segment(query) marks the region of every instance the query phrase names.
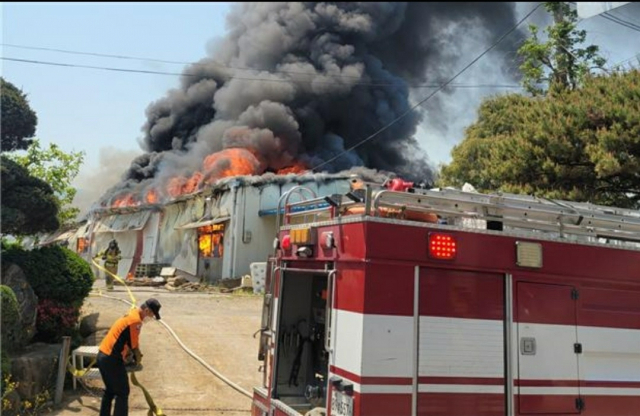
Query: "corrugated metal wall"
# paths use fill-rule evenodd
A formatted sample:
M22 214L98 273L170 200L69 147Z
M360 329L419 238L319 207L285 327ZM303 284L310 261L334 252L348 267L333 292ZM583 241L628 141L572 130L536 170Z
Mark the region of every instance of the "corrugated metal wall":
M138 237L148 220L151 212L147 210L125 214L116 214L103 217L96 221L93 231L94 232L91 249L91 253L94 255L107 248L109 243L112 239L116 240L121 251L122 258L118 265L118 276L124 279L131 270L138 245Z
M164 211L164 215L160 221L157 254L157 259L159 263L165 263L169 264L192 275L197 275L197 264L198 254L196 229L176 229L176 227L195 221L203 217L204 211L204 199L200 197L192 200L178 202L165 206Z

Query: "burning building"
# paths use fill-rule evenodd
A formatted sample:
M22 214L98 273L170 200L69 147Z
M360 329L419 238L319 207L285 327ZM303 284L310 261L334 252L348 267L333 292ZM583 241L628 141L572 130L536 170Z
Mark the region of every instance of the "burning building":
M112 239L117 239L121 251L122 259L119 264L118 275L122 277L130 275L145 275L151 277L158 274L161 267L171 266L191 276L210 282L250 274L250 263L265 261L272 251L278 212L278 202L286 192L300 185L310 188L317 196L323 196L347 193L355 174L347 172L342 174L273 175L233 177L222 180L200 192L177 198L165 204L148 204L130 207L116 207L94 212L93 218L76 231L65 234L66 245L88 259L107 246ZM360 170L358 177L364 176L367 180L381 182L385 177L372 171Z

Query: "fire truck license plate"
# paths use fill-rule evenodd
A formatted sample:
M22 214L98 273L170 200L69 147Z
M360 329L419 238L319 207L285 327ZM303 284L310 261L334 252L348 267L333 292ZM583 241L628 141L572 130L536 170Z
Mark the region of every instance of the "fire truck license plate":
M332 390L331 407L331 416L353 416L353 397L347 395L336 390Z

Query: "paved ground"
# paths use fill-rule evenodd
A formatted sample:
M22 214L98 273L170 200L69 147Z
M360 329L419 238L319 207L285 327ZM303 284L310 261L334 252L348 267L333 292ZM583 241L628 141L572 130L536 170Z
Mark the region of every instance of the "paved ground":
M156 297L162 304L161 314L164 320L189 349L218 371L249 392L262 382L262 373L258 371L260 363L257 359L258 341L251 336L259 329L262 301L261 296L250 294L184 293L144 287L134 287L133 292L138 304L150 297ZM246 416L250 414L251 400L227 385L184 351L178 343L159 322L151 322L143 327L141 337L141 349L144 355L142 371L138 373L138 379L147 389L157 404L167 416L196 416L209 415ZM93 392L79 386L76 391L65 390L62 406L50 413L57 416L70 416L95 415L99 413L100 398ZM108 326L129 309L126 304L117 300L101 297L90 297L85 303L86 313L98 313L98 326ZM146 416L148 407L141 389L131 385L130 416ZM122 299L129 299L124 287L116 287L115 291L107 294Z

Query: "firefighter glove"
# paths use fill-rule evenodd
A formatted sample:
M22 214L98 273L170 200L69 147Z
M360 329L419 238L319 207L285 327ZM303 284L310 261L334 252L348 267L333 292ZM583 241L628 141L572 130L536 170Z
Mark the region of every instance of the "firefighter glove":
M140 348L135 348L136 349L133 349L134 357L134 361L138 366L139 364L140 366L143 355L139 349Z

